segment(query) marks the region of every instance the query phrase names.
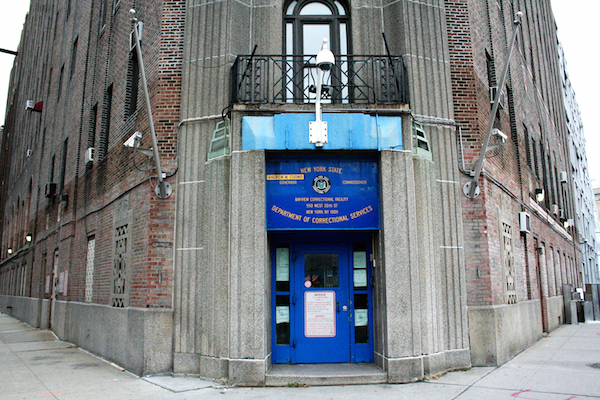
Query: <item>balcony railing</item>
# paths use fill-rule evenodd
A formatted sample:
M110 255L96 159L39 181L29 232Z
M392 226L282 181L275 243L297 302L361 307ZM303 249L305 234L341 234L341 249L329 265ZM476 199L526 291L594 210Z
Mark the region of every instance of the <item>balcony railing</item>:
M317 76L316 56L270 55L239 55L232 68L232 103L256 104L261 103L305 103L314 102L316 96ZM408 95L406 71L402 56L360 55L349 55L347 56L337 56L335 65L325 72L323 79L322 102L354 104L394 103L409 103Z

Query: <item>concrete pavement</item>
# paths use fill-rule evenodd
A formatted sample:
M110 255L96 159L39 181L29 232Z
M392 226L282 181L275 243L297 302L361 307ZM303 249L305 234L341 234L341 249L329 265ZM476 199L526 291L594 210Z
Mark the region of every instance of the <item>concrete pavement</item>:
M137 377L68 343L60 341L49 331L35 329L5 314L0 313L0 399L78 399L95 400L128 399L269 399L342 399L346 400L385 399L455 399L466 400L481 399L566 400L600 398L600 323L563 325L501 367L488 367L448 373L436 379L416 383L396 385L383 384L371 385L269 388L229 388L224 383L188 377Z

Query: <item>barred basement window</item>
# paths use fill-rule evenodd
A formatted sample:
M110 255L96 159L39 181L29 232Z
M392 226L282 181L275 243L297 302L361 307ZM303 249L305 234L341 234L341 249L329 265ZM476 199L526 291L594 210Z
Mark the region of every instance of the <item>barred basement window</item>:
M95 237L93 236L88 238L87 251L86 275L85 298L85 302L92 302L93 290L94 263L95 253Z
M114 233L114 246L113 263L111 285L112 283L111 306L116 307L127 307L129 302L128 277L127 269L128 271L129 233L129 223L115 228Z
M516 282L513 247L512 240L512 226L504 221L500 223L502 227L501 236L501 258L505 280L505 302L508 304L517 304L516 286Z

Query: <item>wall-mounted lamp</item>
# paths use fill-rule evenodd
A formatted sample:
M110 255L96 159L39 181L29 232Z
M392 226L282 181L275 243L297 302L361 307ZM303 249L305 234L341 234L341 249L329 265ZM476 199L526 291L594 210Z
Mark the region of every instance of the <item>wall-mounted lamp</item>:
M28 233L25 238L27 243L31 243L32 241L32 234L30 233Z
M329 71L336 61L334 55L328 48L328 40L324 37L321 51L317 54L316 61L318 69L317 79L316 98L315 108L316 120L309 122L309 143L314 143L317 148L323 147L323 144L328 142L327 131L327 122L322 120L321 100L323 79L324 71Z
M543 202L545 198L544 189L543 189L537 188L539 189L535 189L535 196L536 200L538 203L542 203Z
M7 251L10 256L13 252L13 251L12 247L8 247Z

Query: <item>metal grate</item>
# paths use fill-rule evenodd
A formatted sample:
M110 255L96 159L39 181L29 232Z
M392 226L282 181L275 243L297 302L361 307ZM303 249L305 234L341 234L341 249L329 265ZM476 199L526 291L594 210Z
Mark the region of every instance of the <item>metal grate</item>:
M316 56L300 55L239 55L232 68L232 103L307 103L315 100L317 71ZM352 55L350 56L336 56L336 62L329 71L325 71L323 81L323 102L372 104L377 103L409 103L405 65L402 56Z
M501 237L502 243L502 261L505 278L506 292L505 300L507 304L513 304L517 303L517 299L515 283L515 277L516 275L515 270L513 249L512 240L512 226L502 221L502 233Z
M112 288L111 305L114 307L128 307L128 267L127 263L129 247L128 248L129 234L128 224L125 224L116 228L114 233L115 235L115 243L113 260L112 281Z
M94 269L95 247L95 238L91 238L93 239L88 240L87 252L86 275L85 298L85 302L91 302L93 294L93 281Z

